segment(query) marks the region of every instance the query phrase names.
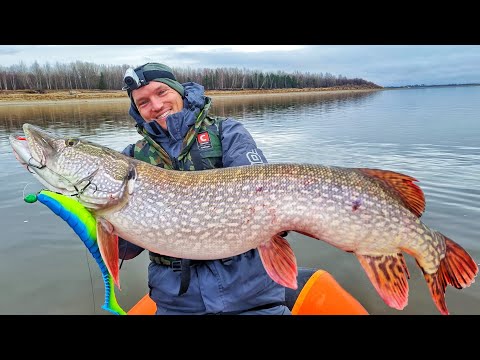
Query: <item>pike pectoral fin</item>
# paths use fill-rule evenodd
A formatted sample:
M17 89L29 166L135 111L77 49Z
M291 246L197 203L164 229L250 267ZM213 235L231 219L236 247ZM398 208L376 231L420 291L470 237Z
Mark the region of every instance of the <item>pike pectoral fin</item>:
M269 276L276 282L283 286L288 287L293 289L297 289L297 277L298 273L295 255L288 242L288 241L279 235L274 235L268 244L260 245L258 248L261 259L265 269Z
M107 221L101 218L97 218L97 241L101 256L105 264L117 287L120 289L119 271L118 258L119 260L118 241L118 237L113 231L113 226Z
M404 257L401 253L397 254L374 256L356 254L359 261L376 290L387 305L396 309L401 310L408 304L408 285L407 278L410 278Z

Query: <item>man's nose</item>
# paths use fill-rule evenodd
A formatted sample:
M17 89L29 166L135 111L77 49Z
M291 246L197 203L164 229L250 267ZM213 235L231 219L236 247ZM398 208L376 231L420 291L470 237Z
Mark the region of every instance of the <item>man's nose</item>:
M162 108L163 106L163 101L161 99L155 98L157 99L152 99L151 102L152 106L152 109L157 110Z

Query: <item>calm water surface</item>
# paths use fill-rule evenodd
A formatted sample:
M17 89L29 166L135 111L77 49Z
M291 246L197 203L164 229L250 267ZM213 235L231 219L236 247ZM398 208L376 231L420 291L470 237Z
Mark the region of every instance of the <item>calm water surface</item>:
M426 197L426 210L422 219L429 227L441 231L465 248L478 263L480 257L480 87L444 87L438 88L389 90L366 93L327 95L309 94L237 97L213 97L213 112L218 115L230 115L244 123L271 162L306 162L337 166L381 168L406 173L418 179ZM8 141L8 134L20 131L24 122L36 124L64 135L79 136L119 150L139 138L133 127L133 121L128 115L128 100L87 103L69 103L17 105L0 105L0 196L0 314L109 314L100 308L104 298L104 285L97 265L81 241L65 222L40 203L28 204L23 201L24 194L38 192L42 187L15 159ZM411 256L406 257L411 276L409 283L409 305L402 311L389 308L378 295L355 257L321 241L293 233L287 237L296 255L299 266L318 267L328 271L373 314L438 314L420 270ZM116 291L119 304L127 311L148 290L146 282L148 258L146 252L134 260L124 262L120 272L122 291ZM446 294L447 306L452 314L480 314L480 280L462 291L448 286Z

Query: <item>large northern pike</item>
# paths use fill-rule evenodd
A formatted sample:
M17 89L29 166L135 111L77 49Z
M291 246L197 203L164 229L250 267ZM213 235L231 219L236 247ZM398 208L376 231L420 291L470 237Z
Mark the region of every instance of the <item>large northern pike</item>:
M392 171L375 169L330 167L310 164L265 164L198 171L178 171L166 170L126 156L109 148L76 138L61 138L30 124L23 124L25 137L10 135L10 141L17 158L47 189L75 198L97 218L97 239L102 257L119 287L118 252L118 236L153 252L181 258L208 260L229 257L257 248L267 273L279 284L295 289L297 271L296 258L288 242L278 234L284 231L295 231L326 242L342 250L354 253L377 291L386 304L397 309L403 309L408 303L408 271L403 253L413 256L423 273L436 306L442 314L448 314L445 298L445 290L448 284L460 289L472 284L478 271L477 264L461 246L439 232L431 229L419 220L425 207L424 194L412 177Z

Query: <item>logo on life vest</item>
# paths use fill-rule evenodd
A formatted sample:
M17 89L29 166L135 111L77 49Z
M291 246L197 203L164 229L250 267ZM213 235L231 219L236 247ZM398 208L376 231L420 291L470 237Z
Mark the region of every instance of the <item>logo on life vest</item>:
M202 132L197 135L197 139L198 147L201 149L212 148L211 141L210 143L210 138L208 132Z

